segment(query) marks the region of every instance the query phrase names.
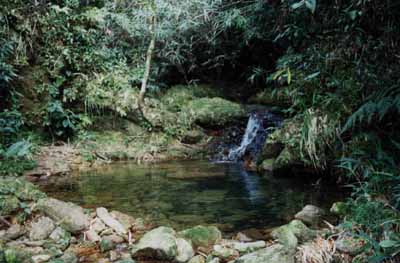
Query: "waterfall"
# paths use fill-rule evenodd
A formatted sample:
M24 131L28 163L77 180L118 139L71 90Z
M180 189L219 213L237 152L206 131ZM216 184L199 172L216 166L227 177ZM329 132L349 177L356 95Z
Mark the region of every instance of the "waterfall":
M227 145L220 147L220 148L215 159L218 161L227 162L236 162L240 161L244 159L256 160L258 156L262 150L264 144L267 137L270 133L272 129L276 127L280 127L281 123L281 119L268 111L258 111L250 114L244 134L239 144L233 145Z
M235 161L239 160L242 156L243 157L246 152L247 148L253 143L257 141L257 136L261 133L262 133L264 129L262 119L257 116L257 113L253 113L249 118L245 132L245 133L242 140L240 145L238 147L234 148L229 151L228 160Z

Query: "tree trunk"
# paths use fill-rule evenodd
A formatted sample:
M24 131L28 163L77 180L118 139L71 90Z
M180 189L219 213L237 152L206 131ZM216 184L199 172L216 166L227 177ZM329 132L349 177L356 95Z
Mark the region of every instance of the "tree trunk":
M141 111L144 105L144 99L146 92L151 69L151 64L154 51L155 47L156 37L155 29L156 23L156 16L155 13L151 19L150 30L151 36L151 40L147 51L146 58L145 70L142 81L141 88L138 100L138 109Z

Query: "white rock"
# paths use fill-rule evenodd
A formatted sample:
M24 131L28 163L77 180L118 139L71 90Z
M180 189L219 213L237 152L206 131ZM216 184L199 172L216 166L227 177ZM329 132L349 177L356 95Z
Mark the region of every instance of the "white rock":
M92 242L99 242L101 239L99 235L92 229L89 230L85 232L86 239Z
M30 240L36 241L41 240L47 239L56 227L54 223L50 218L46 217L42 217L37 221L32 223L32 228L29 235Z
M189 242L182 238L177 238L176 242L177 246L177 252L176 261L181 262L186 262L190 260L194 255L195 253L192 246Z
M127 232L127 231L121 223L115 219L108 213L107 209L103 208L97 208L96 212L98 217L108 226L115 230L118 234L126 234Z
M35 263L43 263L48 261L52 258L51 257L50 255L35 255L37 256L32 256L32 261Z
M91 222L90 227L90 229L92 229L98 233L99 233L105 230L106 229L106 225L98 218L96 218Z
M254 242L250 242L246 243L238 242L233 243L233 248L237 250L241 253L243 253L252 252L262 248L266 247L266 242L264 241L258 241Z

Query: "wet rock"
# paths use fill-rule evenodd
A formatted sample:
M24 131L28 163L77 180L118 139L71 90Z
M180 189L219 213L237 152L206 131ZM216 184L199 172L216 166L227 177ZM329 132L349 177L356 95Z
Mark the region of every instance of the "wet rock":
M127 232L127 231L123 225L109 214L106 208L97 208L96 211L97 215L104 223L105 224L115 230L117 233L122 234L126 234Z
M348 207L346 203L342 202L335 202L330 209L330 212L335 215L339 216L343 216L347 214Z
M94 242L98 242L102 239L101 238L93 229L91 229L85 232L85 236L88 241Z
M164 260L173 260L177 255L177 244L175 236L175 232L172 228L164 227L159 227L145 234L140 240L138 244L134 246L132 250L132 254L134 257L145 256L149 258Z
M221 245L214 245L212 255L217 257L225 261L232 260L238 257L239 257L239 252L236 250L231 248L225 247Z
M178 238L176 239L177 249L177 255L175 259L176 261L181 262L183 263L188 261L193 257L195 253L193 249L191 244L189 242L182 238Z
M283 144L276 142L268 142L264 144L261 156L262 156L263 159L273 159L277 158L282 151L284 147Z
M33 263L41 263L48 262L51 258L51 256L49 255L35 255L37 256L33 256L32 259Z
M112 211L110 214L110 215L123 225L125 229L129 229L134 226L134 225L136 221L132 216L122 213L118 211Z
M285 225L273 230L271 234L273 238L277 239L279 243L284 245L284 246L292 249L296 248L299 242L304 242L308 241L316 236L316 232L310 229L299 220L292 220L289 224Z
M205 263L206 261L204 257L200 255L197 255L190 259L188 263Z
M221 232L216 227L212 226L195 226L195 227L188 229L182 231L178 233L179 236L184 238L192 242L193 246L198 247L209 247L211 246L220 240L221 240L222 236Z
M295 215L295 218L309 225L318 225L324 213L324 211L318 207L313 205L306 205L302 210Z
M231 262L232 263L295 263L294 257L295 251L294 249L289 249L284 246L280 244L276 244L271 246L243 256Z
M61 201L51 198L48 198L39 200L37 205L37 209L45 214L57 222L59 222L62 227L68 231L73 233L77 233L88 228L89 224L89 218L84 212L82 208L74 204Z
M29 236L30 240L34 241L47 239L56 227L54 223L50 218L46 217L42 217L37 221L32 223L32 227Z
M266 242L264 241L257 241L255 242L247 242L249 243L235 242L233 244L233 248L241 253L247 253L255 251L263 248L266 247Z

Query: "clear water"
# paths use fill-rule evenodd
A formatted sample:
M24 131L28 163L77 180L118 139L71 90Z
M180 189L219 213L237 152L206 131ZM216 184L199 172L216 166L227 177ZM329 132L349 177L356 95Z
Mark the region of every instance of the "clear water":
M75 202L87 208L102 206L112 210L116 210L149 220L155 225L167 225L179 229L200 224L212 224L217 225L226 232L230 232L253 228L266 228L276 226L286 222L306 204L310 203L324 207L330 205L338 195L335 190L323 189L317 189L300 181L261 176L258 174L244 171L239 164L221 163L212 163L205 161L187 161L185 162L173 162L143 166L128 164L122 164L106 167L99 171L93 171L55 181L51 181L42 187L49 195L63 200Z

